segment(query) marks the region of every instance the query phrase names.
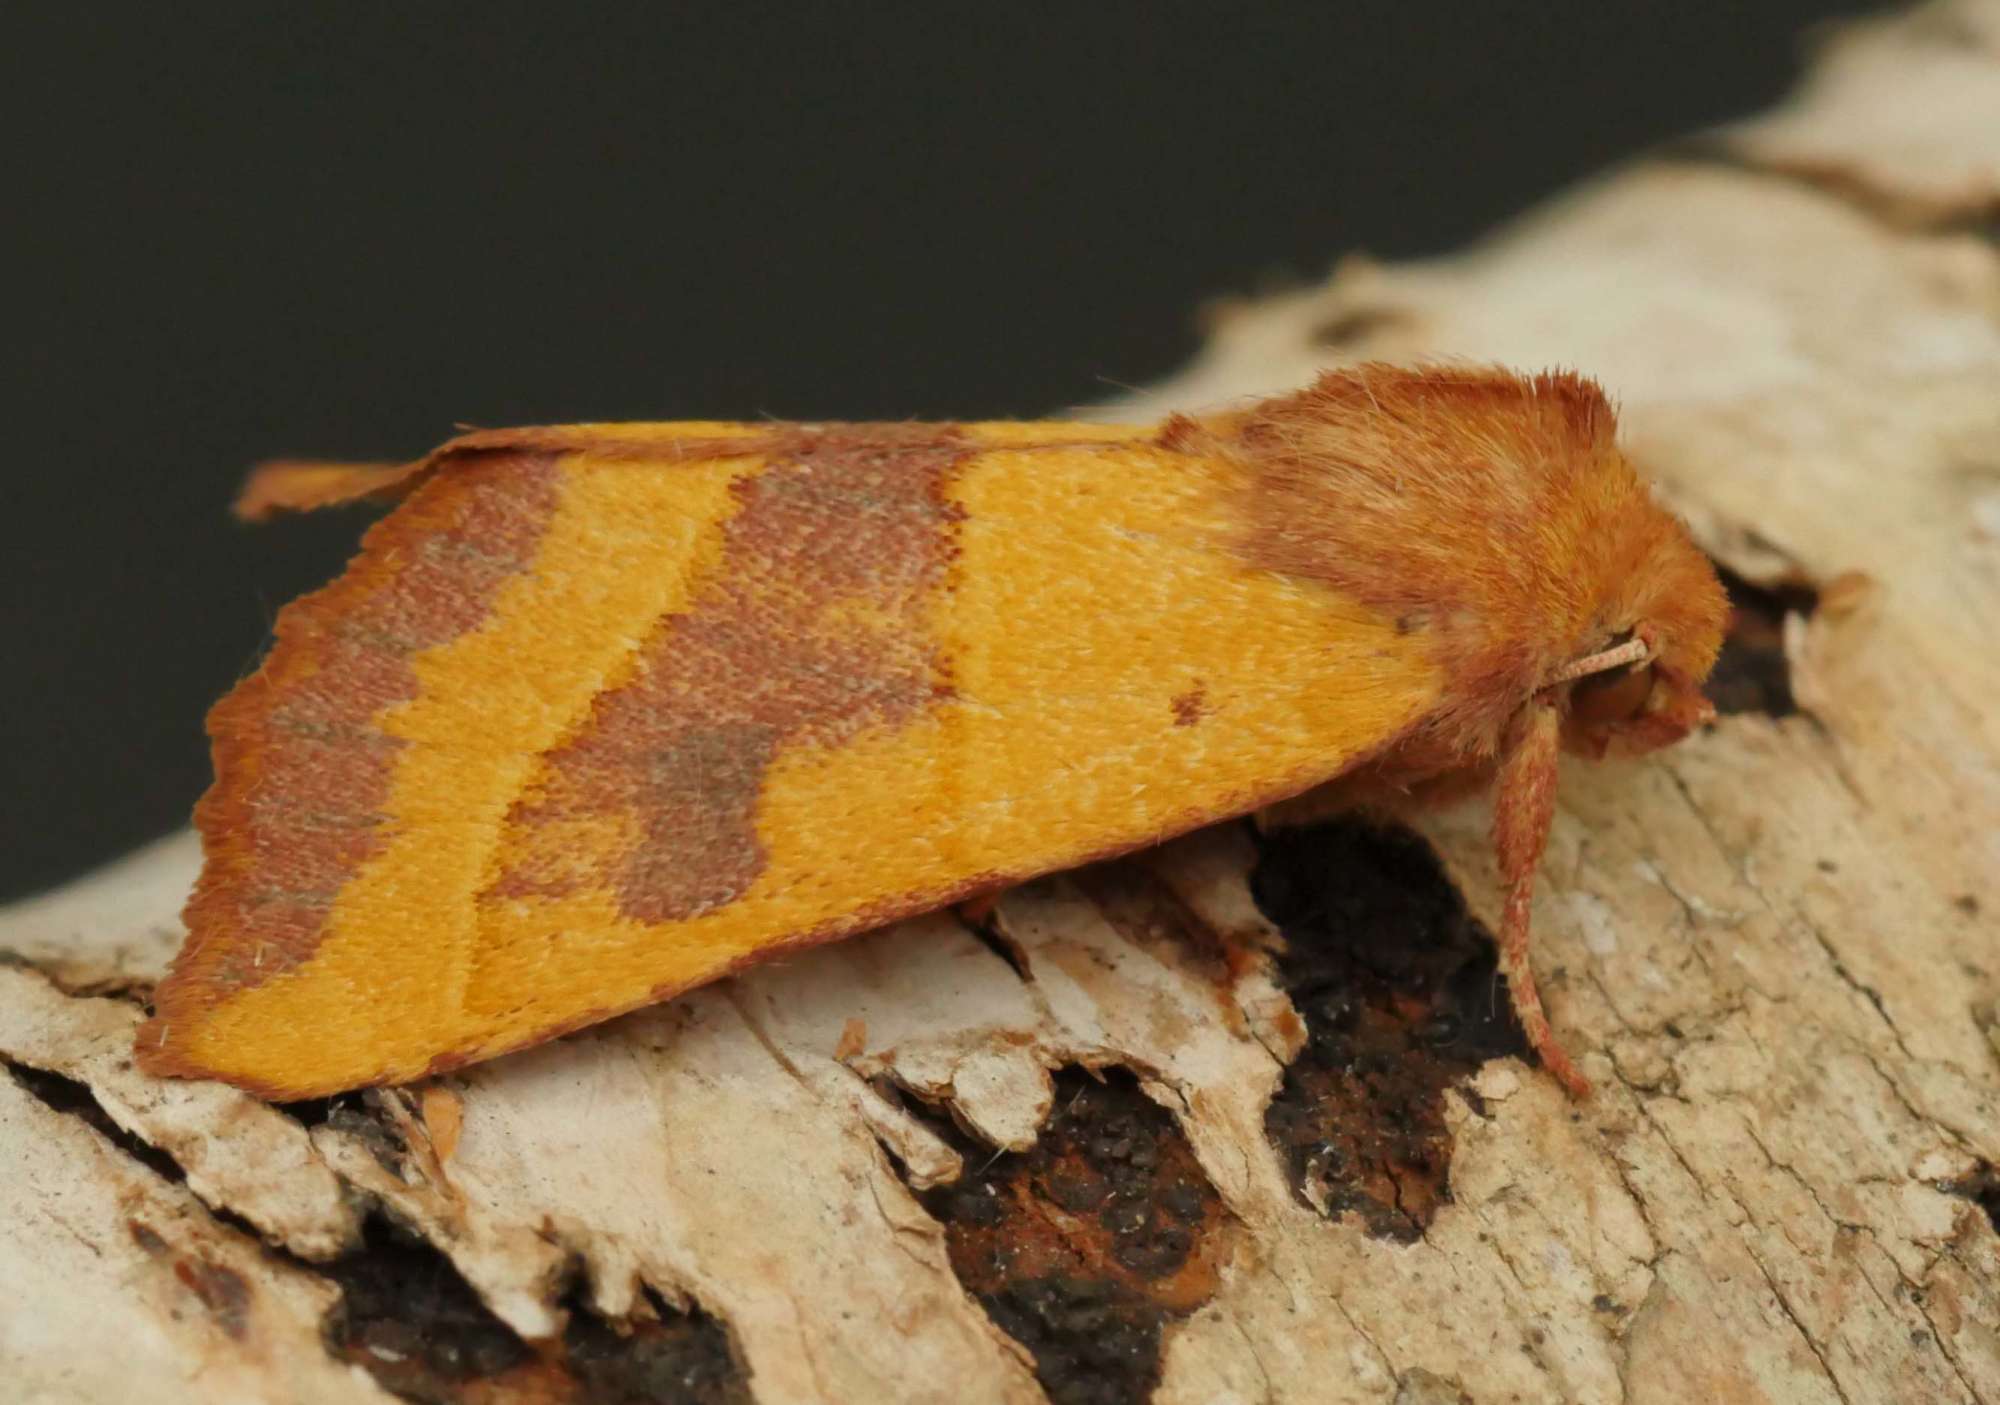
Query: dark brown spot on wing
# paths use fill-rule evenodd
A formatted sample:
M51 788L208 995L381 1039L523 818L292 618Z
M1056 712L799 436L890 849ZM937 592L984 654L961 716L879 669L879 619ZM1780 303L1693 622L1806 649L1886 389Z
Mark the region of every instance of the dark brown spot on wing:
M1184 727L1193 726L1206 716L1209 710L1204 682L1196 680L1190 688L1174 697L1170 703L1177 726Z
M638 819L644 837L612 880L622 911L649 924L683 919L737 899L762 872L766 856L754 824L766 768L783 748L799 744L835 745L866 727L910 718L949 692L948 664L924 631L926 603L944 582L960 513L943 492L950 471L974 449L948 427L887 425L796 428L765 441L766 467L736 485L738 508L724 529L722 558L686 612L664 619L643 647L636 676L600 697L578 733L549 754L547 783L515 807L510 822L530 827L626 812ZM501 875L489 896L561 896L595 880L552 862L542 872L523 864Z

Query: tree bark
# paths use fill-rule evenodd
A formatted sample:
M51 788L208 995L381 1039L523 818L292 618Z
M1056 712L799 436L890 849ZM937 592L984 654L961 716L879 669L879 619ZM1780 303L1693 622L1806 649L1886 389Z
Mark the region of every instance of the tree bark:
M1620 398L1627 446L1732 575L1740 604L1714 729L1642 763L1568 766L1534 915L1544 995L1598 1095L1578 1106L1520 1056L1482 935L1498 900L1482 808L1440 815L1415 836L1343 823L1293 834L1231 827L1009 895L989 936L936 916L814 952L540 1049L411 1088L276 1109L223 1086L151 1081L127 1057L140 1002L179 940L177 909L199 855L184 835L0 919L0 1165L0 1376L26 1401L576 1400L953 1401L2000 1402L2000 648L2000 3L1958 0L1846 28L1785 108L1617 170L1456 257L1400 267L1349 259L1325 285L1229 310L1186 372L1095 415L1132 419L1290 387L1338 360L1439 357L1587 368Z

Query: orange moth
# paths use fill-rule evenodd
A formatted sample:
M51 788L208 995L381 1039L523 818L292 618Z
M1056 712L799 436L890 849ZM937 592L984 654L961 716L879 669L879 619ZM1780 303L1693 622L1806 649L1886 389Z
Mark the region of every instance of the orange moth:
M1363 365L1234 412L1140 428L1065 423L605 424L468 433L407 467L271 465L252 478L239 509L252 516L379 495L400 498L338 581L281 612L270 657L210 714L217 780L196 811L206 863L187 910L188 937L137 1044L154 1073L219 1078L280 1100L403 1081L529 1046L779 956L1315 792L1308 803L1399 810L1493 786L1496 853L1507 890L1499 953L1520 1019L1546 1067L1575 1092L1587 1087L1549 1030L1529 968L1529 894L1553 813L1558 751L1639 753L1675 741L1712 714L1699 690L1719 647L1726 601L1711 567L1614 446L1614 416L1597 385L1577 375Z

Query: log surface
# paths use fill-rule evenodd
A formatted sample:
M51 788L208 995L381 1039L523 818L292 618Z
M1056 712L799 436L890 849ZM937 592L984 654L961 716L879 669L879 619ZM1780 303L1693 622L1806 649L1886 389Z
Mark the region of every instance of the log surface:
M1480 927L1498 916L1482 809L1440 815L1418 836L1344 825L1262 836L1235 826L1008 896L989 935L937 916L811 953L540 1049L411 1088L275 1109L224 1086L151 1081L128 1058L141 1001L179 939L177 910L199 855L183 835L0 919L0 1377L19 1401L246 1401L1241 1402L2000 1402L2000 605L2000 3L1958 0L1852 26L1827 40L1803 89L1782 109L1614 171L1456 257L1401 267L1348 260L1327 284L1232 309L1186 372L1101 413L1132 418L1274 392L1344 359L1446 357L1588 368L1620 398L1628 447L1733 576L1741 605L1714 729L1643 763L1569 767L1534 919L1552 1018L1600 1092L1578 1107L1521 1057Z

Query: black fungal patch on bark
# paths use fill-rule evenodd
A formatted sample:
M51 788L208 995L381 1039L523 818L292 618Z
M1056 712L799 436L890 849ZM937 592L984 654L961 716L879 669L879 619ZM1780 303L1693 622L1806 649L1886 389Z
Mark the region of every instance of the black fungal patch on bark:
M953 1271L1000 1328L1031 1352L1039 1382L1055 1405L1123 1405L1146 1400L1158 1383L1164 1330L1211 1299L1230 1249L1224 1209L1171 1115L1143 1094L1131 1073L1114 1069L1098 1075L1073 1067L1056 1076L1054 1109L1032 1150L997 1154L936 1113L925 1121L959 1151L968 1169L957 1183L918 1193L927 1210L944 1225Z
M1943 1183L1940 1188L1947 1193L1969 1200L1983 1211L1996 1233L2000 1233L2000 1170L1990 1163L1981 1163L1976 1170L1964 1178Z
M330 1279L342 1293L323 1330L329 1353L364 1367L387 1392L424 1405L649 1405L750 1405L747 1377L720 1322L697 1311L684 1314L649 1296L655 1316L609 1324L572 1300L567 1330L559 1342L530 1346L487 1309L447 1257L424 1240L377 1217L368 1220L361 1246L328 1263L308 1263L276 1247L268 1251L305 1273ZM174 1184L185 1182L185 1173L169 1155L116 1125L85 1083L49 1071L7 1062L6 1073L29 1094L55 1112L80 1119L133 1159ZM175 1277L225 1333L240 1340L251 1330L252 1285L229 1267L196 1257L175 1257L171 1265ZM398 1134L354 1101L336 1099L284 1108L309 1126L325 1124L355 1136L392 1172L408 1151ZM152 1226L134 1218L126 1226L134 1244L153 1257L169 1255L173 1246ZM255 1242L259 1231L226 1208L208 1207L211 1216Z
M1490 935L1470 914L1427 842L1409 830L1345 819L1261 836L1250 887L1260 908L1283 932L1286 948L1277 957L1279 978L1306 1026L1307 1041L1266 1112L1265 1127L1300 1201L1330 1218L1355 1213L1372 1234L1407 1242L1418 1239L1450 1195L1447 1176L1452 1146L1444 1118L1444 1089L1467 1079L1488 1059L1529 1053L1513 1015Z
M1799 711L1791 684L1789 663L1782 644L1786 615L1810 616L1818 607L1819 593L1808 585L1787 583L1769 587L1755 585L1718 564L1716 568L1730 599L1731 615L1720 656L1704 690L1721 714L1762 713L1776 718L1794 715Z
M748 1385L721 1324L701 1313L679 1313L652 1298L658 1317L611 1325L569 1300L569 1324L561 1340L535 1346L524 1341L484 1305L445 1255L422 1239L378 1219L369 1221L362 1248L315 1269L338 1283L343 1299L325 1326L331 1354L364 1367L387 1392L426 1405L478 1405L515 1400L543 1405L655 1405L749 1405Z
M727 1332L718 1321L698 1312L680 1313L648 1295L658 1317L614 1326L583 1310L573 1310L564 1339L565 1364L577 1387L576 1401L593 1405L751 1405L746 1375L733 1354Z
M276 1110L292 1118L309 1129L325 1124L343 1095L332 1096L268 1104Z
M369 1221L362 1247L318 1269L340 1286L343 1301L327 1321L326 1334L330 1351L367 1369L386 1390L408 1399L426 1402L453 1402L463 1399L468 1385L531 1366L536 1356L530 1347L486 1308L448 1259L424 1240L379 1220Z
M336 1102L329 1110L324 1124L330 1129L347 1135L366 1148L378 1165L400 1179L405 1179L405 1163L409 1154L409 1148L401 1132L378 1113L347 1102Z

